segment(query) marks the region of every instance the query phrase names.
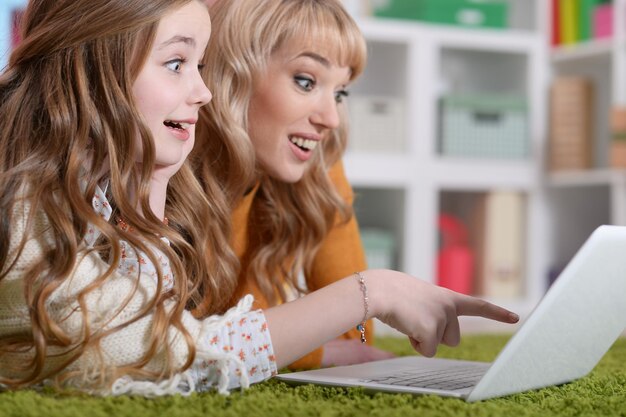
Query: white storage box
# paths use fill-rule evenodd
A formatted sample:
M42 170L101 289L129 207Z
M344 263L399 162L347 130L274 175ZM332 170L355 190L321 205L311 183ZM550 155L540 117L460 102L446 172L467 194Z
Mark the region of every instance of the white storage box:
M401 152L405 149L404 128L404 114L405 108L403 100L397 98L382 96L364 96L354 95L349 98L348 103L350 118L349 132L350 130L349 149L357 151Z

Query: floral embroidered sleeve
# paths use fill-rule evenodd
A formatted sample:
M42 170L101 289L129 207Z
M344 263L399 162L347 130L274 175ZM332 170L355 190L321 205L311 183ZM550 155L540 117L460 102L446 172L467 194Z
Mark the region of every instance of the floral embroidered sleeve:
M264 314L261 310L255 310L242 315L235 319L226 320L217 330L203 334L196 344L199 350L207 349L220 351L229 356L226 366L219 367L216 360L196 360L194 364L190 370L196 383L196 390L201 391L209 390L218 386L224 372L228 373L228 389L236 388L240 386L262 381L276 375L277 367L269 332Z

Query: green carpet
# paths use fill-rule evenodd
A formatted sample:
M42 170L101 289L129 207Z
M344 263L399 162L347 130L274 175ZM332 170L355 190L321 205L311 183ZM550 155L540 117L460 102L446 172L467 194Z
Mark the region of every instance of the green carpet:
M344 389L309 386L292 387L273 380L255 386L243 393L236 392L227 397L213 393L193 395L187 398L178 396L153 399L131 397L97 398L77 394L47 393L42 394L29 391L0 393L0 416L43 416L48 417L99 416L133 417L156 416L204 417L211 416L361 416L366 415L386 417L401 416L549 416L626 416L626 339L619 339L591 374L582 379L569 384L482 402L469 404L457 399L449 399L432 396L418 396L391 394L367 395L359 389ZM458 348L441 348L438 357L492 361L506 341L506 336L465 336ZM379 338L376 345L400 355L413 354L406 339Z

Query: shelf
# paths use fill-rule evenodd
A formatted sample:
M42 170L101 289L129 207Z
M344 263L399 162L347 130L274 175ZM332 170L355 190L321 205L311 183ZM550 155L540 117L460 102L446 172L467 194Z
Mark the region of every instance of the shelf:
M530 161L521 160L498 160L479 158L471 159L463 158L441 157L434 164L431 175L435 177L439 188L454 190L479 191L489 189L511 189L528 190L535 185L535 175L536 169Z
M600 39L572 45L567 45L556 47L551 51L551 59L553 64L563 64L583 61L588 60L594 60L600 58L609 58L612 52L614 45L613 39Z
M361 17L356 20L367 40L368 64L364 74L353 86L354 96L379 96L401 101L404 108L403 140L390 147L397 150L376 151L377 147L364 145L373 143L361 133L351 136L352 145L345 157L346 173L355 190L355 212L361 225L392 231L396 239L399 269L430 282L436 282L438 243L437 219L442 207L442 198L449 196L452 203L461 205L472 200L474 193L481 194L494 190L519 192L523 195L529 232L524 237L523 247L528 251L523 260L526 281L518 299L496 300L525 316L530 312L545 289L546 254L541 208L543 196L541 190L544 129L545 89L548 76L548 49L543 30L545 23L538 12L543 9L543 2L523 0L511 0L516 18L515 29L480 29L431 24L417 21ZM454 157L437 152L440 126L440 101L443 94L495 94L522 97L528 101L528 127L529 155L524 158ZM371 136L387 138L391 129L387 128ZM393 332L388 326L379 325L376 333ZM475 320L480 325L492 325L492 320ZM465 213L465 207L459 207L459 213ZM514 326L502 326L510 331Z
M406 188L410 183L411 175L412 170L410 158L404 155L358 152L352 152L348 151L344 158L344 162L347 176L353 186L358 187Z
M518 53L531 53L540 48L544 41L540 35L530 32L515 30L505 30L503 31L479 29L468 30L456 28L444 28L438 27L431 29L433 34L437 39L439 44L445 48L462 48L470 50L491 51L495 52Z
M622 185L626 182L626 170L606 169L593 169L591 170L583 170L556 172L549 173L547 179L547 184L552 187L574 187L597 186Z
M515 53L517 52L524 53L531 51L544 41L541 35L530 31L512 29L468 28L431 24L415 21L408 21L397 19L369 18L358 19L359 25L369 41L401 42L414 38L433 40L445 47L451 47Z
M416 29L419 23L407 21L375 18L367 17L357 18L357 23L369 42L373 41L384 42L408 42L416 33Z
M599 225L603 224L626 225L626 170L622 169L600 169L550 173L547 178L547 183L555 192L566 193L585 196L585 200L590 199L595 212L600 211L603 201L608 209L608 213L585 213L584 217L595 221L586 228L590 231ZM571 211L572 204L566 204L560 211ZM592 190L596 193L602 192L605 194L595 197L590 197ZM588 187L583 194L576 188ZM585 235L579 238L579 242L584 241ZM578 202L576 206L581 206L582 202ZM574 198L570 196L566 198Z
M603 224L626 225L626 170L610 168L610 118L612 106L626 104L626 45L624 16L626 11L626 0L613 0L613 38L595 39L576 44L555 47L550 52L549 64L553 77L584 77L592 81L594 88L593 107L590 111L594 127L591 133L591 153L593 157L592 166L597 168L568 171L546 171L543 180L547 190L548 239L552 243L547 247L550 266L557 267L566 264L574 255L593 230Z

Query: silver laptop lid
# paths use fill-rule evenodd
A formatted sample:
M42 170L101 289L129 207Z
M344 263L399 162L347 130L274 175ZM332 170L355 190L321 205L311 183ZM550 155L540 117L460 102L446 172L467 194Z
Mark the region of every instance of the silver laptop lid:
M526 321L501 352L485 375L467 397L469 402L567 382L581 377L590 372L619 336L626 326L626 227L616 226L600 226L587 240L561 274Z

